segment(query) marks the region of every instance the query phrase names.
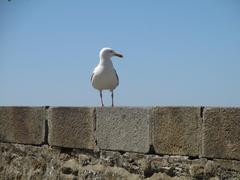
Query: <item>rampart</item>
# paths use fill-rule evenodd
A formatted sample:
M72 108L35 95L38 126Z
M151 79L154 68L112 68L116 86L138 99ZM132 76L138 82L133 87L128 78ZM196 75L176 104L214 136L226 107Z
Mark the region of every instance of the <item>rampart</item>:
M76 107L0 107L0 179L240 179L240 108L198 107L122 107L108 108Z

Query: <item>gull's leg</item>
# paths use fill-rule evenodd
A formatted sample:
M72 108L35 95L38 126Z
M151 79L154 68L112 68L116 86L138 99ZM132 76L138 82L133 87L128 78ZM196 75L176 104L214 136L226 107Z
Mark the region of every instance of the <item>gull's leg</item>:
M112 90L111 92L112 103L112 107L114 107L114 94Z
M103 101L102 94L102 90L98 91L100 92L101 104L102 108L104 106Z

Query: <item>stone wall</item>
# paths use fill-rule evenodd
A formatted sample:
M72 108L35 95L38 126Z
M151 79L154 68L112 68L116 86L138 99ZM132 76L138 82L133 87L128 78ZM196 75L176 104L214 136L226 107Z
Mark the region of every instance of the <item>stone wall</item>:
M151 107L147 108L133 107L101 108L77 107L0 107L0 179L235 179L240 179L240 108L181 107Z

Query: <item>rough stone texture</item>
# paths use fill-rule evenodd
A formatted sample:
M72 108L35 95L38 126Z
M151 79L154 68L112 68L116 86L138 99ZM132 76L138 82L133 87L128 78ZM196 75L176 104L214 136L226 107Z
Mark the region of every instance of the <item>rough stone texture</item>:
M46 115L45 108L43 107L0 107L0 142L14 142L26 144L42 144L44 141L45 125Z
M190 107L156 107L153 111L152 121L151 126L152 131L153 145L156 153L161 154L173 154L195 156L199 156L200 146L200 137L201 125L200 108Z
M145 179L154 180L165 179L169 180L180 179L208 179L212 180L223 179L240 179L240 108L206 108L202 114L201 108L185 107L141 108L89 108L80 108L54 107L47 110L43 107L0 107L0 179L107 179ZM3 143L1 142L15 142L25 144L34 144L38 146ZM101 149L96 148L95 137L97 134L98 145ZM49 138L49 143L52 147L47 144L47 133ZM47 127L47 121L49 125L49 131Z
M150 143L150 129L149 131L150 125L150 110L147 108L96 108L96 117L97 123L96 129L97 143L100 149L117 150L137 152L144 152L144 153L148 152Z
M206 108L203 115L203 156L206 157L217 158L232 159L236 159L240 160L240 108Z
M93 149L96 147L94 137L94 131L95 117L93 108L87 108L83 107L79 108L75 107L51 107L48 112L49 134L49 144L55 146L68 147L72 148Z
M208 160L204 158L190 160L188 156L164 156L134 153L125 152L127 153L108 151L102 151L98 152L75 149L62 148L58 147L40 146L23 145L17 144L0 143L0 179L8 180L13 179L25 180L26 179L47 179L52 180L71 179L90 180L94 179L103 180L110 180L114 179L121 180L138 180L142 179L155 180L193 180L208 179L212 180L229 179L240 179L240 161L219 160L219 159Z
M29 179L55 179L59 177L60 173L59 169L61 168L61 164L58 159L60 152L49 147L45 145L46 146L39 147L27 145L14 144L8 144L0 143L0 179L9 180L16 179L20 180Z

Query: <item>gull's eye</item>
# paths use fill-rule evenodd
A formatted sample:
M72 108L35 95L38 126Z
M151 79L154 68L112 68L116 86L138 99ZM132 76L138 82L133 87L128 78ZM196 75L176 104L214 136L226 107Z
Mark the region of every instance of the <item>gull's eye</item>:
M113 53L113 50L110 50L111 53Z

